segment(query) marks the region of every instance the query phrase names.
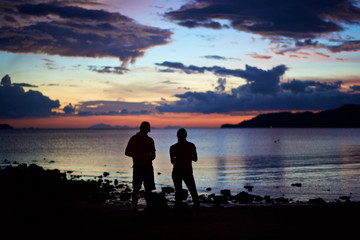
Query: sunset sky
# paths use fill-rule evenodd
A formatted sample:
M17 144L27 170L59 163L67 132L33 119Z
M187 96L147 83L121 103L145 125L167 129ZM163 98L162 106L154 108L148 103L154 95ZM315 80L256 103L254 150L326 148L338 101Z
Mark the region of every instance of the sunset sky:
M115 126L138 126L142 120L150 121L154 127L178 126L191 127L218 127L225 123L235 124L261 113L283 111L316 111L335 108L348 103L360 104L360 0L185 0L77 0L32 0L14 1L0 0L0 79L0 123L7 123L15 127L66 128L86 128L94 124L103 123Z

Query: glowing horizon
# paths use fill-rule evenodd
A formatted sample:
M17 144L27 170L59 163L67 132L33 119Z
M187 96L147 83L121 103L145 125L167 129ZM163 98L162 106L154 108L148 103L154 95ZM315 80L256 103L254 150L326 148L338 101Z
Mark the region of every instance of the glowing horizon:
M135 128L139 126L142 121L149 121L154 128L178 127L195 128L218 128L223 124L229 123L232 124L237 124L255 116L245 116L229 117L223 114L210 114L205 118L200 114L186 114L170 114L165 116L161 115L154 115L122 116L118 117L110 116L87 116L83 117L71 116L67 116L44 118L11 119L5 119L1 120L1 123L6 123L15 128L88 128L97 124L104 124L114 126L112 127L121 126Z

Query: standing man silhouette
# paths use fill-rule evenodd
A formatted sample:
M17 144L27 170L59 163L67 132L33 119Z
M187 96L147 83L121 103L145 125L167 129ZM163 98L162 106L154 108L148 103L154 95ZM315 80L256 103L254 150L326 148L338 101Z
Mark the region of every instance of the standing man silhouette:
M175 191L175 209L181 206L183 198L182 193L182 181L184 181L192 197L195 209L197 212L200 210L200 206L199 199L197 191L193 174L192 161L196 162L198 159L195 145L193 143L186 141L187 134L186 129L182 128L177 131L178 142L170 147L170 154L171 162L173 165L172 178L174 183Z
M131 137L126 148L125 153L126 156L132 157L133 161L133 187L132 200L134 212L138 211L137 210L139 190L144 182L145 194L145 198L147 203L151 191L155 189L154 172L152 162L156 158L154 140L148 136L148 132L150 132L150 123L145 121L140 124L140 131L135 135Z

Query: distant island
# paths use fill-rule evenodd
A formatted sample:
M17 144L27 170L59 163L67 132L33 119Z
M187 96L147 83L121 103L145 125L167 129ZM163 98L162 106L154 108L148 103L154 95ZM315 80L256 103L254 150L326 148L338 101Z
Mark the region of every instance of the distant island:
M360 128L360 105L348 104L336 109L322 111L317 113L309 112L310 111L298 113L284 112L264 114L259 115L256 117L249 120L244 121L238 124L225 124L220 127L223 128L290 128Z
M131 129L131 127L127 126L114 126L101 123L99 124L93 125L88 128L89 129Z
M15 129L13 127L7 124L0 124L0 129Z

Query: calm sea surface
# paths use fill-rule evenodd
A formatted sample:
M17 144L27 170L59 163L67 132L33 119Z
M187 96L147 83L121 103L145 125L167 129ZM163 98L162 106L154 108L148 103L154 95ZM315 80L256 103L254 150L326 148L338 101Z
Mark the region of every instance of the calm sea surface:
M245 185L254 186L253 193L263 196L282 197L291 198L295 200L306 200L317 197L321 197L328 201L333 201L341 196L349 196L353 200L360 201L360 129L188 129L188 140L196 145L199 157L199 161L193 164L195 178L199 193L205 193L208 187L212 188L212 192L218 194L221 189L230 189L235 194L244 190ZM131 183L132 175L132 160L123 154L128 140L138 130L94 130L83 129L79 130L0 130L0 166L6 166L8 161L22 163L35 163L46 168L55 168L65 171L72 171L71 175L79 175L85 178L91 178L102 175L104 171L110 173L108 179ZM177 142L176 129L155 129L149 134L155 141L157 156L154 162L155 178L158 191L163 186L172 186L171 167L168 151L170 146ZM294 183L302 183L301 187L290 186Z

